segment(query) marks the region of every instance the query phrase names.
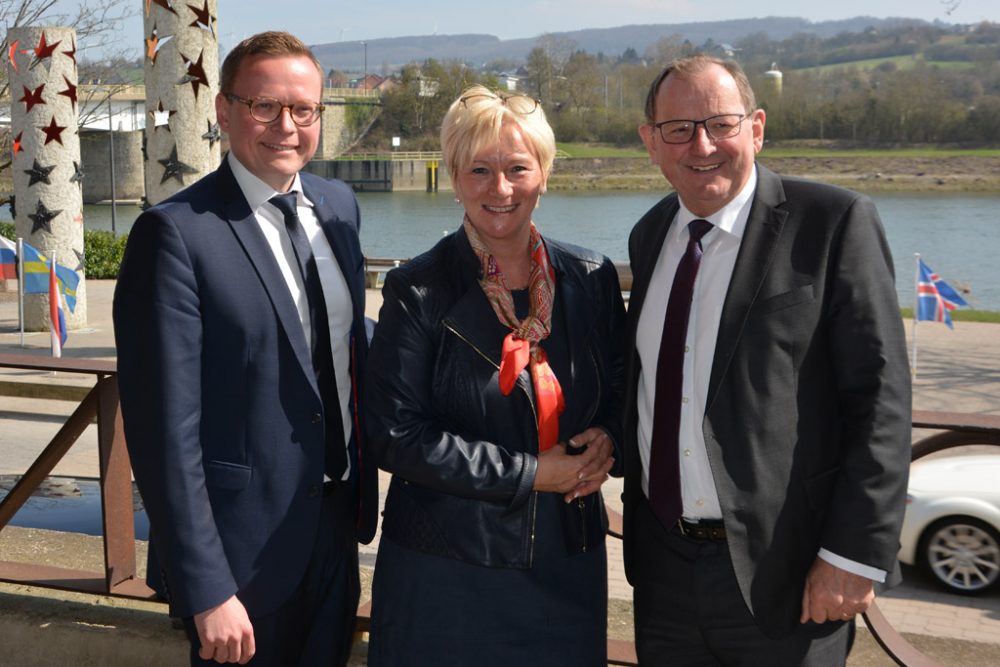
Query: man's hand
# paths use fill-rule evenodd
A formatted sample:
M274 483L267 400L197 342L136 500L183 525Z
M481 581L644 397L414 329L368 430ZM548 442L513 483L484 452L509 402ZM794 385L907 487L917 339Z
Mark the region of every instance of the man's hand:
M805 623L811 620L817 623L823 623L829 621L846 621L867 610L874 599L873 583L871 579L842 570L817 557L807 576L802 599L802 610L799 623Z
M252 625L243 604L233 595L220 605L194 615L194 620L200 642L199 656L205 660L214 660L219 663L234 663L245 664L255 655L255 643Z

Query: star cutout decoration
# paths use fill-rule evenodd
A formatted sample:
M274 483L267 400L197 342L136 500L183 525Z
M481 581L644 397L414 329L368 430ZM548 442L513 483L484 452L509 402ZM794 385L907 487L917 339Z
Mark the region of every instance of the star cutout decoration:
M46 184L51 184L50 177L51 172L56 168L56 165L46 166L40 165L37 159L34 159L32 168L24 170L24 173L29 175L29 186L35 185L37 183L42 182Z
M70 182L81 183L82 188L82 182L85 175L79 162L73 161L74 170L74 174L69 178Z
M21 132L13 139L12 146L12 155L16 155L23 150L22 145L22 136L23 132Z
M65 96L72 102L74 111L76 110L77 100L77 89L76 85L72 84L68 78L64 74L63 77L67 87L67 90L59 91L57 94Z
M145 39L146 50L145 57L155 65L158 54L161 48L168 42L173 39L174 35L167 35L160 37L156 26L154 23L150 37Z
M163 106L162 100L160 100L157 107L148 113L152 118L154 122L154 128L165 127L167 131L171 131L169 123L170 118L176 113L176 110L170 109L165 109Z
M9 45L8 52L8 57L11 64L13 68L17 73L18 67L16 60L16 54L18 50L19 40L15 40L14 42Z
M76 65L76 52L77 52L75 44L75 39L74 39L71 46L70 50L60 52L69 57Z
M85 256L84 252L79 251L74 248L73 251L78 261L78 265L74 269L74 271L79 272L84 269L85 261Z
M209 119L207 122L209 130L200 137L210 142L210 150L214 145L214 143L220 141L220 129L218 123L212 123Z
M195 21L188 25L190 27L200 27L208 31L215 37L215 33L213 23L217 21L216 17L211 15L209 9L207 0L204 0L203 7L200 9L195 5L188 4L187 7L192 10L196 17Z
M8 204L9 209L10 213L12 219L16 219L17 216L16 211L16 194L11 194Z
M199 172L196 169L185 163L179 161L176 144L173 148L169 158L157 160L164 168L164 173L161 179L161 184L165 183L168 179L173 178L180 182L183 186L183 174L195 174Z
M40 38L38 46L34 49L34 53L37 60L41 60L50 58L58 45L61 43L61 40L49 45L47 41L45 33L43 31Z
M173 0L146 0L145 3L146 16L150 16L151 6L153 5L157 5L172 13L176 16L177 12L173 7Z
M43 83L36 88L33 92L27 87L23 85L24 96L19 101L24 102L26 106L26 112L30 112L34 106L41 104L46 104L42 97L42 93L46 84Z
M199 86L203 85L207 88L209 85L206 73L202 64L203 60L203 51L196 62L193 62L182 54L182 58L187 68L186 74L177 83L177 85L182 85L186 83L191 83L196 100L198 98Z
M36 206L36 212L27 216L33 221L32 234L37 233L40 229L52 233L50 222L62 212L62 210L49 211L40 199Z
M58 126L53 115L48 126L40 127L40 129L45 133L46 137L45 141L43 145L47 145L53 141L57 141L60 145L64 145L61 138L62 131L66 129L66 126Z
M33 69L44 60L51 58L56 48L61 43L61 39L50 45L47 42L46 36L43 30L37 47L23 51L23 53L34 53L34 59L28 69Z

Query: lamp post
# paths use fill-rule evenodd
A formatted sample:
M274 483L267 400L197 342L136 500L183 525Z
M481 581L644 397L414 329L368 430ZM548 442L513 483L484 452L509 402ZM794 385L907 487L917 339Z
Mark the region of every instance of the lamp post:
M367 41L362 41L361 43L363 47L364 59L363 82L364 89L367 95L368 88L367 75Z
M113 121L113 108L112 104L113 92L110 88L108 94L108 113L109 135L109 151L110 173L111 209L111 228L113 236L116 236L116 207L115 162L113 132L114 132Z

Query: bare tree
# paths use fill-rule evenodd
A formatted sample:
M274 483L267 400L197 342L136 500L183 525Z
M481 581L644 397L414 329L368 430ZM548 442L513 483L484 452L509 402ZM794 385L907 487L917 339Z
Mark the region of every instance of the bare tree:
M43 25L67 26L75 28L77 58L89 52L102 51L106 53L109 46L121 41L120 28L123 21L134 13L132 0L87 0L77 3L60 0L0 0L0 21L7 29ZM0 174L10 168L12 162L10 126L0 129ZM10 99L6 62L0 69L0 99ZM0 43L0 54L5 56L9 53L8 33L5 32ZM8 197L0 196L0 204L7 203ZM117 49L119 58L122 49Z

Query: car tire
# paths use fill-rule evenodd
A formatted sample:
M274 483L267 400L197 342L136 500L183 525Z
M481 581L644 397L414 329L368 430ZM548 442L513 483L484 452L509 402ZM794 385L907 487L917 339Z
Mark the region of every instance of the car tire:
M918 549L921 564L937 583L951 592L966 595L978 595L995 586L1000 578L1000 535L995 528L984 522L970 517L957 516L940 519L931 524L922 534Z

